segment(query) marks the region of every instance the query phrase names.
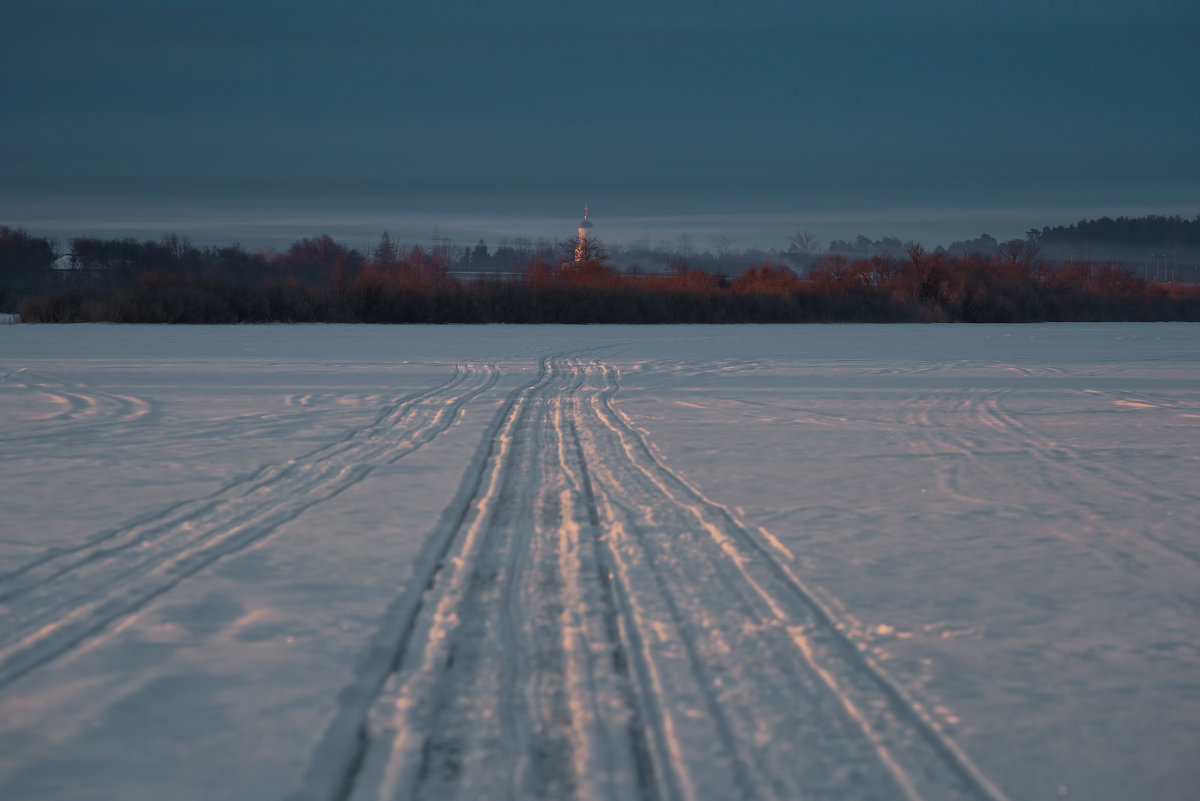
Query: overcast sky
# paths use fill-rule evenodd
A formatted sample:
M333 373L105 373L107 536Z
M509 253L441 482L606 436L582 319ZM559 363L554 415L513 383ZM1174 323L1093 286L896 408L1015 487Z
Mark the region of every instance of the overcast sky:
M228 209L229 239L237 238L237 214L336 228L356 213L373 225L436 220L468 237L494 219L536 227L562 216L571 228L583 205L629 229L691 217L749 244L778 224L780 243L799 227L825 238L857 232L928 239L995 223L998 235L1101 213L1200 212L1200 2L1102 0L878 2L874 0L721 2L318 2L311 0L5 0L0 35L0 223L71 229L105 220L115 235L152 217L182 230L208 219L207 237L221 238L213 207Z

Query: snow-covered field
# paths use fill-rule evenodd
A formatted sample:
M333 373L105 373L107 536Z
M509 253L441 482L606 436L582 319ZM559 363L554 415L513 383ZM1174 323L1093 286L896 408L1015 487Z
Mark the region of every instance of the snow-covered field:
M661 327L10 327L0 328L0 799L369 799L382 798L789 799L1195 799L1200 773L1200 325Z

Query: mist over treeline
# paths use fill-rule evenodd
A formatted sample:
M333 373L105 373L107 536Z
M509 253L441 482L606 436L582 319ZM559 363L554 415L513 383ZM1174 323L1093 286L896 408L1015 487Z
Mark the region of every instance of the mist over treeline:
M72 239L65 254L50 240L0 226L0 311L15 312L26 322L239 323L243 322L592 323L751 322L1004 322L1128 320L1200 320L1200 215L1191 222L1180 217L1102 218L1066 227L1031 229L1025 239L1000 242L987 235L931 250L893 238L835 240L825 247L809 232L797 232L786 251L737 250L730 239L715 238L712 249L698 250L685 239L673 251L640 245L606 247L594 239L577 255L575 240L503 240L494 251L483 241L465 247L436 237L428 246L396 245L386 233L366 253L323 236L301 239L286 250L247 250L238 245L199 248L173 234L158 241ZM1146 260L1102 259L1104 252L1138 253Z
M1093 220L1083 220L1071 225L1028 229L1024 239L1001 241L985 233L974 239L956 241L933 251L959 256L972 254L995 255L1029 246L1035 247L1039 256L1050 263L1083 260L1114 264L1153 280L1193 282L1200 281L1200 214L1191 220L1178 215L1150 215L1139 217L1103 217ZM882 254L899 255L905 247L898 238L885 236L875 241L861 235L852 241L834 239L825 251L851 256Z

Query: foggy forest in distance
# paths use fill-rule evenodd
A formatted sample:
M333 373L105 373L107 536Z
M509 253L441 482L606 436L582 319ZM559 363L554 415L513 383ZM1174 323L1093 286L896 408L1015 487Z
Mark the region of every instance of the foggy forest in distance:
M248 323L261 322L474 323L1006 322L1200 320L1200 217L1190 220L1179 216L1105 217L1072 225L1029 229L1025 238L1000 242L987 234L931 250L890 236L821 242L809 231L797 231L786 250L736 249L732 240L717 235L703 250L685 237L675 249L651 248L648 243L610 244L588 235L585 241L516 238L462 245L436 236L423 245L395 243L386 232L370 247L360 250L323 235L301 239L285 250L247 250L239 245L198 247L173 234L156 241L77 237L65 245L16 229L0 228L0 310L30 322Z

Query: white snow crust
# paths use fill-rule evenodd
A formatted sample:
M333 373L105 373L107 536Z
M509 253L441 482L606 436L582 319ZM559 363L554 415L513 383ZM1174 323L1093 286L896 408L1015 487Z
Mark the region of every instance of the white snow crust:
M488 798L673 799L1193 799L1200 781L1200 326L1183 324L981 326L477 327L268 326L250 327L33 326L0 326L0 799L274 799Z

